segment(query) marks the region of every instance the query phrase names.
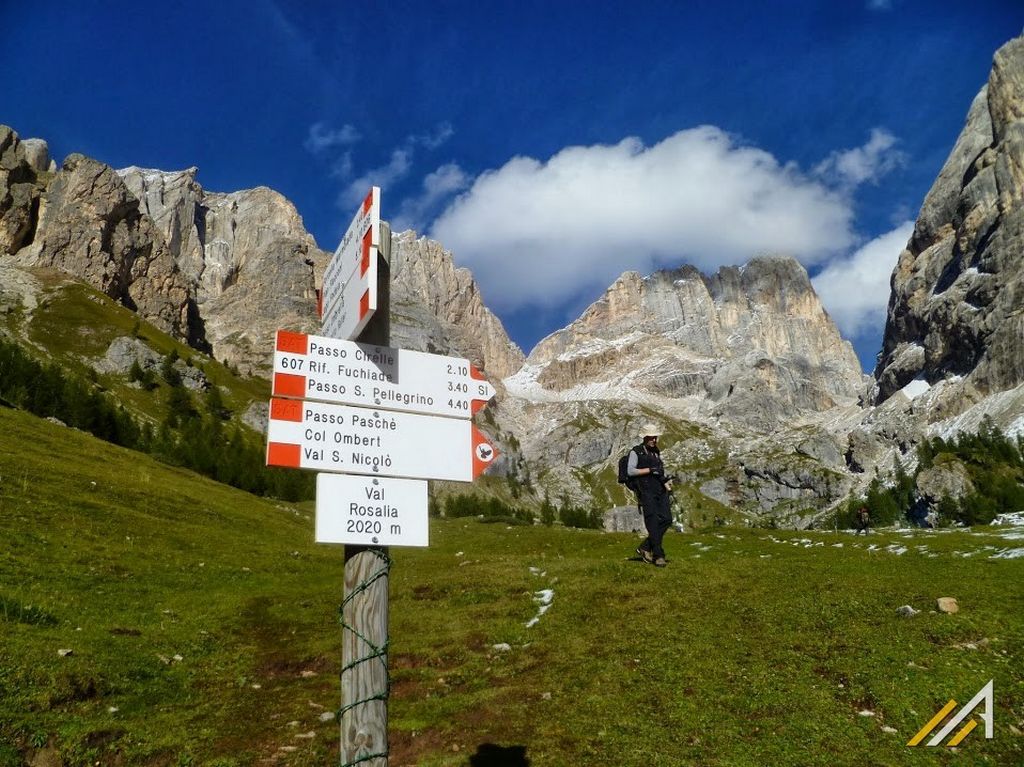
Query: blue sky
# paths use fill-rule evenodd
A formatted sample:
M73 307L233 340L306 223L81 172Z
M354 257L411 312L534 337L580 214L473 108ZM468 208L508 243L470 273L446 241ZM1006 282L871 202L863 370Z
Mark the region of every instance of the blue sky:
M381 185L384 219L438 238L480 280L483 296L524 350L580 314L621 272L694 264L708 272L764 252L792 252L808 267L827 307L869 371L880 348L889 275L922 201L961 129L969 104L988 76L993 53L1024 28L1024 5L1017 0L821 0L686 2L276 2L257 0L163 7L136 3L16 3L0 0L7 32L0 56L5 83L0 118L24 137L45 138L58 161L77 150L118 168L131 165L172 170L196 165L204 189L226 192L265 184L291 199L320 246L332 251L370 183Z

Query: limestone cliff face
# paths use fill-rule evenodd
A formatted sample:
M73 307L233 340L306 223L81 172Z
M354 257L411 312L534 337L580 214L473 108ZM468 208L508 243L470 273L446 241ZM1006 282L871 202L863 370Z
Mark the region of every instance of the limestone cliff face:
M805 411L820 411L855 400L865 383L851 345L843 340L818 299L802 266L790 257L756 258L743 267L725 267L709 278L689 266L643 278L633 272L624 274L574 323L542 341L526 360L528 375L533 384L551 392L565 392L582 387L604 387L616 397L622 388L660 397L694 397L712 404L715 413L758 428L774 429L781 418ZM528 396L527 375L520 375L518 389Z
M501 322L485 305L477 284L468 270L455 267L451 254L439 244L409 231L392 236L392 308L391 334L393 346L437 353L452 354L469 358L492 382L496 383L520 369L524 359L523 353L509 338Z
M88 282L161 328L249 374L267 370L273 355L273 332L280 327L315 332L318 328L314 273L322 269L331 255L317 248L293 205L281 195L264 187L227 194L205 192L196 179L196 168L173 173L132 167L119 171L79 154L70 155L58 172L50 162L44 141L20 141L13 131L0 125L0 254L11 265L58 268Z
M291 201L265 187L225 194L207 192L196 182L196 168L171 173L133 167L118 171L162 236L196 303L202 331L202 339L215 357L231 362L248 373L267 369L272 358L274 333L279 327L315 332L319 325L315 310L314 272L321 270L331 255L317 248Z
M171 172L133 167L117 171L81 155L72 155L55 175L44 141L20 140L11 129L0 125L0 256L8 256L10 265L55 267L88 281L164 329L248 373L264 373L271 363L274 331L280 327L317 333L315 278L322 273L332 254L319 249L293 206L284 196L264 187L225 194L208 192L197 182L197 168ZM468 356L496 383L522 366L523 354L509 339L500 321L487 309L469 271L455 268L450 254L438 244L406 232L393 238L392 345Z
M923 205L914 232L893 273L883 349L875 374L878 381L878 401L884 400L916 378L933 384L955 377L964 378L944 402L945 415L957 412L986 396L1024 384L1024 148L1024 38L1016 38L997 51L989 80L971 105L964 128Z
M56 268L75 275L132 309L161 329L182 338L196 338L194 306L187 287L164 240L157 233L152 221L140 210L139 202L111 168L79 154L71 154L62 167L39 191L38 200L29 201L27 226L7 227L5 250L17 265Z
M48 151L45 142L19 139L18 135L8 126L0 125L0 256L13 253L31 241L44 184L40 176L49 169Z

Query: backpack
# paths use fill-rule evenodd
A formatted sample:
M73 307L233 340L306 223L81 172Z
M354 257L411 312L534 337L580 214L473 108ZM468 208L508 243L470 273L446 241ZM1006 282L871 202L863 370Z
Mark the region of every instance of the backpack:
M630 490L637 494L638 488L637 477L629 476L628 471L629 454L636 449L631 447L618 461L618 473L617 480L619 484L623 484Z

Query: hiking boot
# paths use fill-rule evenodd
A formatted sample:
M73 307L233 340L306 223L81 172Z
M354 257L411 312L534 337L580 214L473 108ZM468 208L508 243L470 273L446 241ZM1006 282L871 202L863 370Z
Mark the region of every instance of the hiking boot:
M663 567L667 566L667 562L664 557L660 557L652 563L657 567Z
M652 564L654 561L653 556L651 552L642 548L638 547L636 550L636 552L641 558L645 563Z

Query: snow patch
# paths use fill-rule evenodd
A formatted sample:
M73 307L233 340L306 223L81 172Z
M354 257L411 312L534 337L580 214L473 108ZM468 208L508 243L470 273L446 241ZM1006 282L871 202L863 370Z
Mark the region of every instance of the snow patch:
M984 416L988 415L998 423L1009 423L1007 427L1001 429L1006 436L1013 439L1024 433L1024 414L1020 414L1021 401L1024 397L1024 384L1016 388L990 395L981 402L956 416L933 424L927 430L928 436L938 436L948 440L954 437L960 432L972 433L976 432ZM953 384L960 380L960 377L949 377L944 383Z
M1024 527L1024 511L1020 512L997 515L991 523L994 526L1003 526L1003 525Z
M537 624L542 616L550 609L555 592L551 589L544 589L534 593L533 601L538 604L538 614L524 625L528 628L530 628Z
M990 556L991 559L1011 559L1024 558L1024 548L1015 548L998 552Z
M901 391L908 399L912 400L929 391L931 387L929 383L925 380L920 378L916 378L903 387Z

